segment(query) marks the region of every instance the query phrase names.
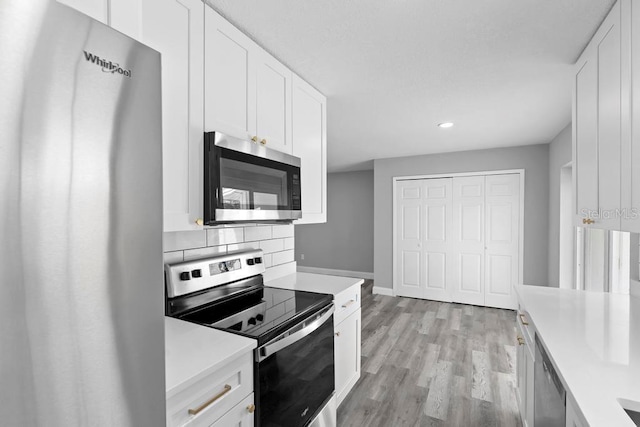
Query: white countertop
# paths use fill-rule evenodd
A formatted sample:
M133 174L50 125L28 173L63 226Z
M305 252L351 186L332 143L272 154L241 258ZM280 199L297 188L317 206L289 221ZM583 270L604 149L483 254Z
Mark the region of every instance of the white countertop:
M532 322L569 392L574 398L591 427L608 426L635 426L618 402L617 398L640 402L640 298L626 295L520 285L516 287L520 302Z
M165 317L165 354L166 392L167 399L178 393L191 385L220 366L257 347L257 341L252 339L169 317Z
M308 273L298 272L292 274L268 281L264 284L267 286L295 290L323 293L337 295L349 288L355 285L362 285L364 279Z

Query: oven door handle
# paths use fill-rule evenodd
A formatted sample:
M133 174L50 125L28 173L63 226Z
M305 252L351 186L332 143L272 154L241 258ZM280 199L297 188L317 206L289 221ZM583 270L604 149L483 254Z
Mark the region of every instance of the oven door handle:
M316 330L326 322L332 315L335 309L333 304L321 313L317 315L313 321L300 330L288 335L281 335L270 342L257 349L256 358L259 363L270 356L304 338Z

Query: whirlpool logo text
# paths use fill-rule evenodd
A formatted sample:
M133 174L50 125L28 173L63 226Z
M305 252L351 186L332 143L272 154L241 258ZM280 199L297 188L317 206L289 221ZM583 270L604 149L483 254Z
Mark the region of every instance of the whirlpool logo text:
M102 71L106 73L117 74L115 73L131 78L132 76L132 71L129 69L124 69L117 63L103 59L98 56L84 50L84 56L87 61L99 66L102 67Z

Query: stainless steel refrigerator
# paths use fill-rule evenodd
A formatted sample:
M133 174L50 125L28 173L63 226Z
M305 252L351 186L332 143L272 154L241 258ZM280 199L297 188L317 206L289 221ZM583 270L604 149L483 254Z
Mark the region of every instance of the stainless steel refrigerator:
M165 419L163 271L162 250L162 168L160 55L151 49L71 9L49 0L0 0L0 426L164 426Z

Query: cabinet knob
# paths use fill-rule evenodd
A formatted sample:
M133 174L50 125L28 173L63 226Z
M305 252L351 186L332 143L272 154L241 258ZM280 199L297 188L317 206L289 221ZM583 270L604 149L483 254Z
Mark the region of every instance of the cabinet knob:
M247 411L250 413L254 413L256 408L254 404L251 404L247 406Z
M339 337L340 336L340 332L336 332L335 335Z
M263 145L266 145L267 144L267 140L266 139L263 139L259 142Z
M525 343L524 339L521 337L519 336L517 337L518 345L524 345Z
M253 141L255 143L259 142L258 141L258 140L257 136L253 136L251 139L251 141Z
M199 219L196 219L195 223L199 226L203 226L204 223L202 218L197 218Z

